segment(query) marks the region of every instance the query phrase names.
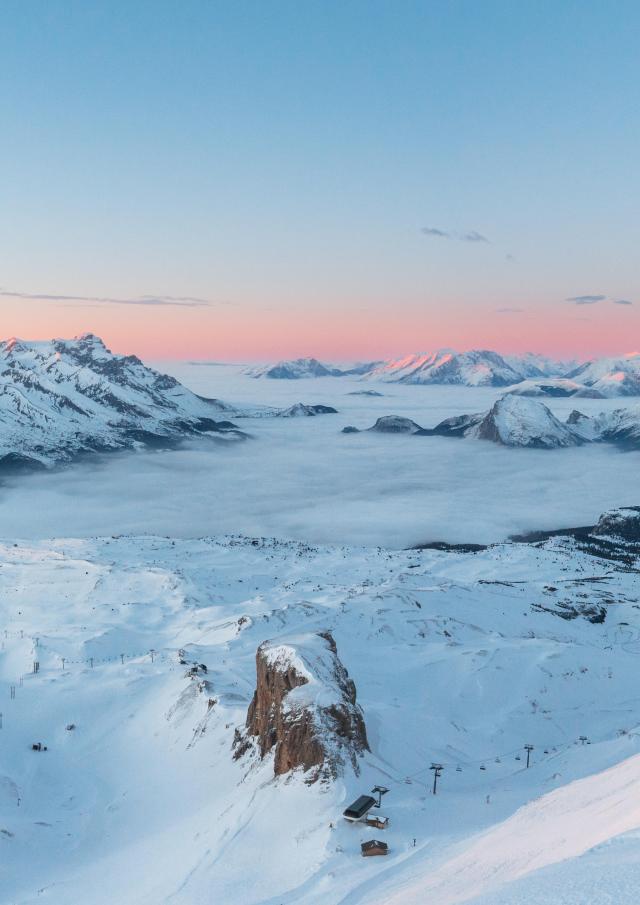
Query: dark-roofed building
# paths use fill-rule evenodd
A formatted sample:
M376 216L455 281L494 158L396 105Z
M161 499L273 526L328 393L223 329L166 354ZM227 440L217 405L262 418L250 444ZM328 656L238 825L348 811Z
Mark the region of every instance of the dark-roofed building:
M342 813L346 820L356 821L361 820L376 803L376 799L368 795L363 795L358 798Z

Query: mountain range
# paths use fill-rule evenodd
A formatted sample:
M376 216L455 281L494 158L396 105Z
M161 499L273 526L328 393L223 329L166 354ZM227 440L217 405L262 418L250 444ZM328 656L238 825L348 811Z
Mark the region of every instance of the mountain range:
M408 434L416 436L441 436L488 440L505 446L544 449L579 446L590 442L606 442L630 448L640 448L640 406L606 412L591 418L575 409L563 423L541 401L506 392L487 412L458 415L444 420L432 428L424 428L409 418L395 415L382 416L367 430L379 433ZM362 432L354 426L346 426L342 432L348 434Z
M552 359L538 354L502 355L492 350L474 350L461 352L446 348L427 353L417 353L386 361L362 363L346 368L323 363L314 358L303 358L249 369L244 372L255 378L288 379L349 376L375 381L422 385L445 385L509 387L523 395L550 396L571 396L601 398L640 394L640 353L591 360L583 363Z

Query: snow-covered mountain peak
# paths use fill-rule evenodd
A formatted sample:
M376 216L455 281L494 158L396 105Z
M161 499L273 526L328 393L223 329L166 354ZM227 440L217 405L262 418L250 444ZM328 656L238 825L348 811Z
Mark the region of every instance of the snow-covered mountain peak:
M458 352L450 348L444 348L428 353L418 353L385 362L366 373L368 379L414 384L442 384L476 386L506 386L517 383L526 378L562 373L563 364L532 354L520 356L503 356L492 350L480 349Z
M628 353L621 356L596 359L586 363L571 372L567 376L578 381L585 386L597 390L605 396L634 395L640 395L640 353Z
M541 448L551 448L573 446L582 443L582 437L575 433L570 426L559 421L546 405L528 397L506 394L497 401L488 414L472 431L480 439L489 439L510 446Z
M285 361L281 361L276 364L271 364L247 369L245 373L249 376L256 378L284 379L288 380L315 377L340 376L343 371L330 365L327 365L312 357L308 357Z
M91 333L71 340L59 339L35 342L12 339L0 344L0 465L47 465L68 460L82 452L126 448L138 443L175 441L190 434L223 430L213 417L221 413L233 414L233 409L222 402L199 397L170 377L145 366L138 357L112 354L100 338Z

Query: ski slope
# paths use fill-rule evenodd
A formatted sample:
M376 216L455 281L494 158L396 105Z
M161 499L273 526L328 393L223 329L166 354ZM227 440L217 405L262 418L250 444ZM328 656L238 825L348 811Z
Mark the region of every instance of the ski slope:
M405 883L394 880L392 892L376 895L371 900L390 905L419 905L425 901L425 896L441 905L454 905L476 899L478 893L505 885L546 867L576 858L593 848L632 830L640 829L640 756L636 755L607 770L568 784L522 807L510 818L466 844L463 851L423 877Z
M92 903L270 905L424 901L471 901L542 876L560 857L565 868L589 848L636 826L638 810L632 802L637 767L639 699L635 691L640 645L638 574L626 561L595 559L570 540L553 539L542 546L500 545L475 554L325 546L235 536L195 539L123 537L0 544L0 846L0 901L15 905ZM233 731L243 724L255 684L255 652L264 640L329 629L363 708L371 751L360 759L360 776L347 769L335 783L307 785L299 774L274 779L271 760L232 759ZM359 843L379 833L341 819L346 804L378 783L390 788L381 812L390 817L387 858L362 859ZM433 761L445 765L436 797L431 794ZM617 905L635 902L635 884L617 892ZM526 741L535 745L529 770L522 759ZM205 676L189 677L193 662L207 665ZM39 741L49 750L30 750Z

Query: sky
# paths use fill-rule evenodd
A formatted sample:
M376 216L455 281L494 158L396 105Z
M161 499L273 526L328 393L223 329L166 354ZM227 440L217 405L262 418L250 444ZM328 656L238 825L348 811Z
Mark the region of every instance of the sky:
M231 2L116 0L5 0L0 9L0 335L36 339L96 332L115 350L159 358L251 361L307 355L336 360L373 359L446 346L589 356L632 351L640 347L640 273L637 267L640 188L640 6L635 2L422 0L235 0Z

